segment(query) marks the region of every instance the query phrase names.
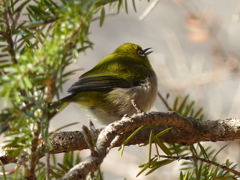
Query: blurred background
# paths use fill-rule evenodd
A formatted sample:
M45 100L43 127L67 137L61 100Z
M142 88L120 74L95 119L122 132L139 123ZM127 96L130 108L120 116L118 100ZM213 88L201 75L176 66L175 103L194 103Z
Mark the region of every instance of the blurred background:
M199 1L195 0L190 0L186 1L182 0L162 0L160 1L136 1L136 14L132 5L132 1L128 1L128 15L123 8L119 15L113 15L116 9L106 8L108 16L106 18L102 27L99 26L99 19L92 23L90 30L90 40L94 43L93 50L87 50L85 55L81 54L78 62L69 66L69 70L80 68L84 69L74 75L65 83L61 97L67 96L67 90L78 78L81 74L90 69L103 58L111 53L120 45L127 42L135 43L145 48L151 47L154 52L148 56L154 69L158 76L159 90L164 98L169 94L168 102L171 106L175 98L178 97L182 99L189 94L189 99L194 101L196 110L203 106L204 118L213 120L231 118L240 118L240 74L239 70L240 66L240 2L237 0L225 1L227 0L203 0ZM126 147L122 158L117 148L111 150L102 164L102 168L106 180L113 179L122 179L126 178L130 180L136 179L136 174L140 171L138 165L146 163L148 151L147 147L133 147ZM83 124L88 125L89 119L79 107L77 104L71 104L64 111L57 115L51 125L51 131L65 124L72 122L79 122L81 123L63 130L80 130ZM138 180L157 179L178 179L181 161L169 165L164 167L148 176L142 175L137 178ZM220 154L221 162L225 162L227 158L239 164L240 163L239 150L239 142L235 141L236 142L208 143L207 144L219 149L228 143L228 145ZM157 111L167 111L162 101L158 98L152 110ZM89 155L89 151L84 151L80 154L84 160ZM146 14L150 7L154 7L147 15ZM96 127L101 127L101 125L95 123ZM239 166L236 170L240 170Z
M83 73L89 70L97 63L106 56L110 54L119 46L124 43L129 42L137 44L145 48L151 47L154 52L148 56L158 77L159 90L163 97L168 97L167 102L171 106L176 97L183 99L186 95L190 95L189 99L195 101L194 107L198 109L203 106L204 118L213 120L231 118L240 118L240 2L237 0L203 0L199 1L195 0L177 0L141 1L135 0L137 12L135 12L132 5L132 1L128 1L128 15L124 8L115 16L115 8L110 8L106 7L106 13L110 15L106 17L103 26L99 27L99 20L94 21L91 25L90 30L90 39L94 44L93 49L88 49L85 54L81 54L78 61L74 64L70 65L67 70L82 69L70 78L64 85L61 98L68 95L67 90L78 78ZM120 153L117 148L111 150L101 166L106 180L118 179L141 180L173 179L178 179L181 161L170 164L147 176L143 174L136 178L137 173L141 170L137 166L144 163L148 160L148 147L142 147L133 146L125 148L123 157L120 157ZM67 108L57 115L51 123L50 132L64 125L74 122L80 122L79 124L63 129L63 131L81 130L82 125L89 125L89 119L79 107L77 104L70 104ZM212 146L218 150L226 144L229 144L220 154L219 159L222 163L229 159L235 163L240 163L239 149L239 141L229 142L205 143ZM161 100L158 98L152 111L167 111L167 109ZM87 150L80 153L83 160L91 153ZM96 122L94 123L97 128L102 126ZM240 170L239 166L236 170Z

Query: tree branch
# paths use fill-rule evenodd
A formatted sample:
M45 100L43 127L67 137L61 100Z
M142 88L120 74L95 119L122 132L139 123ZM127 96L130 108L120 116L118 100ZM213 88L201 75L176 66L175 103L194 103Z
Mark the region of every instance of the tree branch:
M169 112L165 113L161 112L153 112L148 114L140 113L131 117L123 117L121 121L114 122L101 131L99 135L96 143L97 155L91 155L83 162L77 165L68 172L61 180L72 179L84 179L88 173L97 170L108 152L112 142L115 138L119 134L128 132L137 128L141 126L152 125L166 125L176 127L172 129L162 137L163 141L168 142L175 142L188 145L196 142L203 141L219 141L239 139L240 137L240 120L238 119L216 120L217 121L203 120L199 120L191 118L185 118L173 112ZM114 140L115 146L117 144Z
M103 129L93 130L91 132L92 137L96 143L96 151L87 158L87 160L77 165L68 172L62 179L84 179L88 173L97 170L108 152L110 148L120 146L124 140L123 133L125 134L125 137L129 136L135 129L141 126L152 125L159 125L154 128L154 133L156 134L169 127L169 126L174 127L162 136L160 137L162 141L169 143L177 143L185 145L189 145L203 141L228 141L240 139L240 119L212 120L201 120L188 117L186 118L181 116L174 112L152 112L150 113L140 113L129 117L125 116L119 121L114 122ZM50 138L53 149L49 152L53 154L77 150L88 149L88 145L85 140L83 133L79 131L73 131L71 132L58 132L51 135ZM141 144L149 140L149 135L152 128L139 131L126 145L132 145ZM6 156L0 156L0 161L7 163L7 159L12 159L5 155ZM44 148L44 144L42 144L40 148ZM115 137L119 137L116 140ZM115 144L112 144L113 140Z

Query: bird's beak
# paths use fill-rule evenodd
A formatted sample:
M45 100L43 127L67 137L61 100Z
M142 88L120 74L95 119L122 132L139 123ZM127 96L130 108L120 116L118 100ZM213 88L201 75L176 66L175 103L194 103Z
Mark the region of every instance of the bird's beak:
M144 54L147 55L148 55L154 51L152 51L146 52L150 49L152 48L147 48L143 50Z

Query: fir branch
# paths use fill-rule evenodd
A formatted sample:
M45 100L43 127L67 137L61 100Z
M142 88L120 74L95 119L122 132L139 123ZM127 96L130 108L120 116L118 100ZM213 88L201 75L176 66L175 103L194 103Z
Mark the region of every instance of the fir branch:
M4 30L5 31L0 31L0 35L6 40L7 46L8 51L11 56L11 59L14 64L17 64L18 62L16 58L16 54L14 46L14 42L12 38L12 32L13 30L10 24L11 24L10 19L13 19L13 14L9 11L7 10L9 6L8 3L13 3L8 1L3 0L2 2L1 9L1 14L3 18L4 24L3 22ZM11 22L14 23L16 23L16 21ZM13 27L16 24L12 24Z

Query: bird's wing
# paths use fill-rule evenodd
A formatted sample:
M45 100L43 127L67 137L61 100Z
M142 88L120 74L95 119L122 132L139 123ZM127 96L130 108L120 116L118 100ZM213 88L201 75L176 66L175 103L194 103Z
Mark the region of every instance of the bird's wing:
M80 77L78 81L71 86L68 91L69 93L76 94L81 92L92 91L106 91L110 90L114 88L126 88L139 85L141 83L134 82L130 82L122 78L112 75L98 75L100 76L81 77Z

